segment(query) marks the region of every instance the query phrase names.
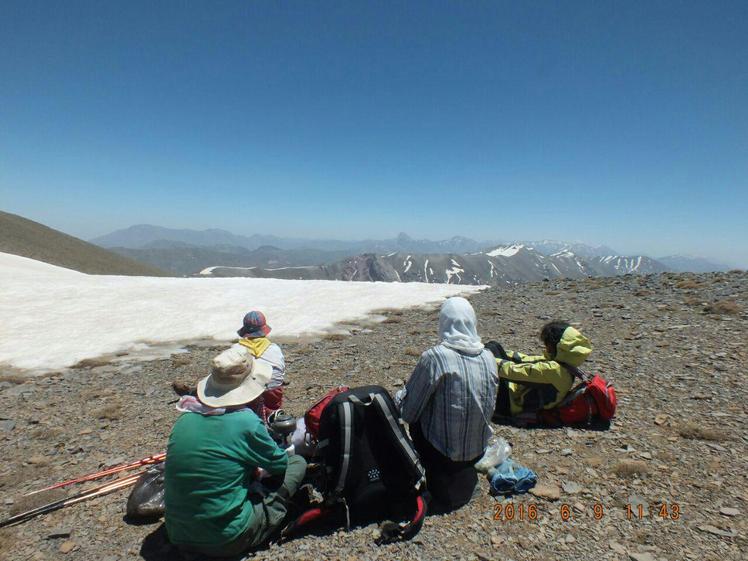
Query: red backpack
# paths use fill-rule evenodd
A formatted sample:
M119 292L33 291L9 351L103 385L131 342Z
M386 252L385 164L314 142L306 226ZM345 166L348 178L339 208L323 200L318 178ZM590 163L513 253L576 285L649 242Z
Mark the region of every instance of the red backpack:
M334 397L341 393L349 390L349 387L345 386L339 386L331 390L305 413L304 418L307 433L311 436L312 440L317 442L320 428L320 421L323 410Z
M604 421L609 421L614 418L617 402L614 386L597 374L591 377L579 369L564 365L575 377L581 380L580 384L571 391L557 408L561 423L565 425L590 424L593 419L598 419Z

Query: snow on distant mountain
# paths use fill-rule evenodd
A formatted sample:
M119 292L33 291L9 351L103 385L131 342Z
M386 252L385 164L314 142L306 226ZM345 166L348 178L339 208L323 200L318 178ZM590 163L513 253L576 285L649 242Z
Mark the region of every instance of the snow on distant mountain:
M357 321L382 308L401 308L439 301L446 297L480 289L473 287L411 283L359 283L265 279L162 278L88 275L11 254L0 253L0 276L3 280L3 289L0 293L0 323L3 327L3 335L0 339L0 363L24 369L49 370L70 366L84 359L125 351L140 351L149 345L204 338L228 341L236 337L236 331L246 310L254 308L264 311L275 335L283 337L322 333L333 328L336 323ZM40 326L50 326L50 317L60 327L40 345Z
M612 270L614 275L631 274L647 274L664 272L670 269L663 264L651 258L643 256L624 256L611 255L602 257L594 257L586 260L588 267L597 275L604 275Z
M505 246L501 246L494 249L490 251L485 253L487 255L491 257L495 257L500 256L508 257L516 255L525 246L520 244L514 244L516 245Z
M554 240L543 240L539 241L535 241L517 242L530 247L543 254L548 256L564 252L569 252L581 257L603 257L609 255L616 255L618 252L605 245L594 246L578 242L569 242Z
M621 257L608 256L585 259L567 250L548 256L522 244L509 246L500 246L484 252L465 254L420 254L395 252L384 255L364 254L347 258L340 262L316 267L287 267L276 269L255 267L239 269L231 267L212 266L200 272L206 276L242 276L263 278L320 279L356 281L409 282L443 283L470 285L499 285L561 277L578 278L589 276L611 276L629 274L644 274L666 271L666 267L645 256Z
M311 279L420 281L470 284L516 282L561 276L575 277L592 275L645 274L669 270L703 272L730 268L701 258L672 256L657 260L643 256L625 256L606 246L556 240L522 241L501 244L484 242L458 236L438 241L415 239L404 233L390 239L350 241L332 240L309 240L256 235L240 236L224 230L177 230L146 225L139 225L92 240L128 258L177 274L190 275L210 268L212 276L245 276L263 278L292 278Z
M723 271L730 270L732 267L723 263L719 263L702 257L678 255L669 256L658 258L659 261L667 266L671 269L678 272L690 272L697 273Z

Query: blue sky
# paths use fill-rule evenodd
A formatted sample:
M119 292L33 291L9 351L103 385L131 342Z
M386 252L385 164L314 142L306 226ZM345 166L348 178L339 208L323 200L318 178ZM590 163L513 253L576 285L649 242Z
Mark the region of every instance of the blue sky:
M608 244L624 252L705 254L748 266L748 2L135 2L5 2L0 5L0 207L87 239L137 222L198 229L218 226L238 233L341 238L391 237L402 230L415 237L443 238L458 234L481 239L556 238Z

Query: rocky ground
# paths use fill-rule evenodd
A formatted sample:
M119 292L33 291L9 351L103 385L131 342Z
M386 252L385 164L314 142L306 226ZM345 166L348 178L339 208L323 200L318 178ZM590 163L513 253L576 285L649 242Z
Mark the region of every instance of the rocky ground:
M498 432L514 444L513 458L538 472L539 484L534 493L499 503L488 495L488 482L481 480L481 495L457 513L429 518L420 534L411 542L378 547L373 544L376 525L322 537L307 536L256 554L257 559L462 559L545 560L608 559L615 560L742 559L748 547L747 425L748 395L744 369L748 358L748 275L746 273L630 277L548 282L487 291L471 297L479 317L481 334L515 350L538 351L537 331L544 321L556 317L569 319L592 338L595 348L590 365L616 385L620 411L609 432L571 429L532 430L498 427ZM7 375L0 385L0 517L24 506L21 494L53 482L163 450L175 414L171 380L194 380L204 373L217 348L196 347L189 353L151 362L95 365L28 381ZM287 408L298 415L329 388L342 383L352 386L377 382L394 391L403 384L422 350L434 343L437 312L433 310L393 311L383 323L322 341L284 344L288 362ZM11 560L78 559L82 560L179 559L175 551L163 541L160 523L133 526L123 521L126 493L122 492L68 508L0 532L0 558ZM527 520L530 505L537 509L537 520Z

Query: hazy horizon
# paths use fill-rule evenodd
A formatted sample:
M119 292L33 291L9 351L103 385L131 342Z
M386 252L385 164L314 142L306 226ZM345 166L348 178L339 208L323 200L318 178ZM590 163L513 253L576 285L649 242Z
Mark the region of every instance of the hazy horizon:
M56 4L10 1L0 4L0 199L2 208L87 240L138 223L192 229L222 228L238 234L268 233L282 237L355 240L392 238L402 231L417 239L444 239L457 235L479 240L562 240L609 246L624 254L695 255L746 268L748 262L748 3L729 0L714 5L701 2L634 2L517 3L389 2L370 4L183 3L179 7L141 2Z
M249 237L256 234L287 239L292 238L311 240L354 242L369 240L384 240L396 238L399 234L403 233L415 240L441 241L456 237L462 237L469 238L477 242L495 242L507 244L520 241L529 242L537 242L545 240L572 243L580 243L592 246L607 246L615 250L622 255L644 255L654 258L677 255L704 258L719 264L742 268L748 268L748 263L743 264L734 259L721 259L715 254L702 254L695 252L650 252L642 250L625 251L622 247L603 241L576 239L568 239L550 236L530 238L514 238L506 236L497 235L490 238L483 238L457 233L436 237L422 236L403 230L375 235L356 235L348 237L333 234L320 236L310 235L286 235L282 233L270 232L242 231L228 227L215 225L198 228L190 226L165 226L161 224L145 223L131 224L122 228L114 228L97 233L91 236L83 236L72 231L58 228L51 224L42 222L31 216L24 217L39 222L86 241L90 241L105 235L134 226L145 225L181 230L190 230L201 231L215 229L224 230L236 235Z

